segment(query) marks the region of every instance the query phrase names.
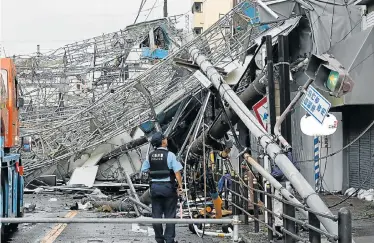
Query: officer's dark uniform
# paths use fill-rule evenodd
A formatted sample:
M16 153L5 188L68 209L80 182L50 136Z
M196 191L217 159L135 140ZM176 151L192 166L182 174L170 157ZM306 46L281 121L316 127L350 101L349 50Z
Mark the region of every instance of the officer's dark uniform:
M178 171L182 169L182 165L176 161L175 156L172 152L170 152L165 148L161 147L161 142L165 137L160 133L156 133L152 138L151 143L156 149L149 154L148 161L143 162L142 171L149 170L149 174L152 179L150 190L152 202L152 218L162 218L163 214L165 218L176 218L177 198L178 200L177 191L175 180L175 175L174 171ZM175 234L175 224L166 224L165 232L163 234L163 229L162 224L153 224L153 229L154 227L156 241L160 243L162 242L170 243L174 242Z

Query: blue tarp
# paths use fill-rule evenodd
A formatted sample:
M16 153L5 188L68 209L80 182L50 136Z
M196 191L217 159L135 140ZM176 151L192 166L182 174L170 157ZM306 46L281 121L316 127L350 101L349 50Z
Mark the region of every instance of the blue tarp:
M253 25L260 24L261 20L260 19L259 12L256 8L251 6L248 2L244 2L242 7L243 13L251 19L250 25ZM269 27L268 25L262 25L260 26L259 27L260 31L264 31L270 28Z
M162 59L164 59L168 54L168 50L160 49L156 49L152 52L150 48L148 47L143 47L142 50L142 58Z

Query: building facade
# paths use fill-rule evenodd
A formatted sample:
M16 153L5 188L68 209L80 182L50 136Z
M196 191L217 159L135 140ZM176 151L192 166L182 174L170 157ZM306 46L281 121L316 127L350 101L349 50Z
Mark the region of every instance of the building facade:
M193 19L192 26L193 30L196 35L200 34L207 29L216 22L223 16L227 13L240 1L238 0L193 0L192 9Z

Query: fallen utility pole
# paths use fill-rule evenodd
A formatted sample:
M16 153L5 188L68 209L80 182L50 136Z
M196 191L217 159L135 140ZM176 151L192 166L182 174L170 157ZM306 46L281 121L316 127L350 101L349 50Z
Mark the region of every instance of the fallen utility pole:
M305 179L283 152L276 142L274 141L250 112L245 105L215 69L205 56L200 53L199 49L194 46L191 46L188 51L193 60L199 65L201 69L219 92L221 96L231 107L237 114L254 136L258 138L259 142L270 157L281 170L301 196L303 197L307 205L314 211L332 215L331 211L328 208ZM329 233L338 234L338 224L332 220L318 216L319 219Z
M100 207L105 206L105 205L110 207L111 209L115 211L124 212L128 211L130 205L134 207L135 210L136 206L123 201L90 201L93 206L93 207L97 208Z
M261 99L266 91L266 84L263 82L264 74L260 74L239 96L240 100L247 106L245 107L251 107L257 102ZM220 147L217 140L223 138L224 134L230 130L230 127L227 121L225 114L222 112L205 134L205 143L211 146L216 149ZM203 134L201 134L193 143L191 146L191 153L196 154L201 154L202 150L201 149L203 142ZM230 108L225 108L225 111L230 121L233 127L240 119L238 115Z
M135 198L129 197L128 197L130 201L131 201L141 207L145 209L151 213L152 213L152 209L146 205L141 202L136 200Z

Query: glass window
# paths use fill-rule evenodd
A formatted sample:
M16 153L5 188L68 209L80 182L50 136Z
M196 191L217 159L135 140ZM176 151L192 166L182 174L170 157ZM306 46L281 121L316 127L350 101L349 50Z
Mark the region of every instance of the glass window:
M196 12L197 13L202 13L202 4L204 3L200 2L195 2L194 4L192 13Z
M202 27L195 27L194 29L194 33L197 35L201 34L203 29Z

